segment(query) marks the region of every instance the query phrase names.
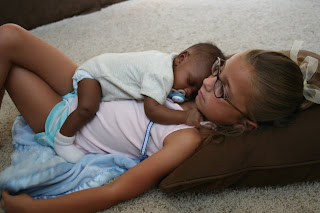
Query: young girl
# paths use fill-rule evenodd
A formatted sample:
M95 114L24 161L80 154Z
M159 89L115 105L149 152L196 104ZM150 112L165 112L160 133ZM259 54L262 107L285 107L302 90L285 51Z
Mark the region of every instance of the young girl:
M214 129L210 126L210 134L202 129L190 128L179 125L172 128L178 128L167 135L159 134L162 144L153 150L149 157L129 170L109 184L99 187L80 191L54 198L42 200L35 200L25 194L14 196L9 195L7 191L2 192L1 206L8 212L47 212L93 212L113 206L120 202L138 196L156 184L179 165L194 152L203 139L212 140L211 136L231 130L248 130L258 128L258 122L271 121L292 115L299 107L304 100L303 93L303 78L299 66L285 55L275 52L256 50L252 50L235 55L226 61L219 59L213 64L212 75L204 80L195 100L195 105L207 120L218 125ZM0 29L0 85L5 87L20 112L33 130L37 133L43 132L46 119L54 106L62 100L61 96L72 91L72 85L71 78L77 65L59 51L30 33L15 25L3 25ZM141 126L147 120L143 112L143 105L130 100L126 111L120 111L122 102L115 101L100 104L103 117L103 110L108 108L102 104L114 104L114 114L128 113L118 119L119 124L125 124L130 113L139 112L144 115L132 120ZM90 151L86 146L91 144L91 140L77 145L85 150ZM86 128L90 128L91 121L76 134L85 135ZM189 101L181 105L182 109L186 110L193 106ZM51 78L59 79L49 84ZM135 150L132 155L136 155L140 150ZM162 128L159 124L157 128Z

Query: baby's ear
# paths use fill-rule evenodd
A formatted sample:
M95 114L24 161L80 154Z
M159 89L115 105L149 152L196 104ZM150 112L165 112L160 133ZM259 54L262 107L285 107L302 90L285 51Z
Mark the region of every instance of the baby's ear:
M182 52L176 57L175 61L176 65L180 64L181 63L189 56L189 52L186 50Z

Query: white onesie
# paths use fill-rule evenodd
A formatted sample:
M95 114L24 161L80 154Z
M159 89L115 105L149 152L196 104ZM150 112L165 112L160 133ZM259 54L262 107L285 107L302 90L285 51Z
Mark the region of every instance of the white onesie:
M124 100L127 99L143 100L144 96L147 96L155 100L160 104L164 104L167 96L171 90L173 85L173 61L176 55L175 53L169 54L153 50L151 51L124 53L108 53L100 55L88 60L78 68L73 78L77 82L81 80L77 80L77 72L82 70L88 73L100 83L102 91L102 101Z

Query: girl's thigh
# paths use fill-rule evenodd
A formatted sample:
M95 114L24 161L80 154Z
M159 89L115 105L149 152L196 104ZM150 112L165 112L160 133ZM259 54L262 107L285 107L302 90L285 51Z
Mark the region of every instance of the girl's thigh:
M8 76L5 87L12 100L21 114L36 134L37 132L44 132L45 122L50 112L54 106L62 100L59 94L58 94L42 79L37 75L22 67L14 66Z
M1 49L0 51L1 59L18 66L23 67L39 76L49 84L55 91L61 95L65 95L73 90L72 83L72 77L75 71L78 66L65 54L50 44L17 25L11 24L6 24L0 27L0 45Z

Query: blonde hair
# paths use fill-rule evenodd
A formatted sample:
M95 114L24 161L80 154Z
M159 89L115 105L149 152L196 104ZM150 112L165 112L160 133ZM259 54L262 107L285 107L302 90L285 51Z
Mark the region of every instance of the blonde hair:
M250 105L248 106L248 110L253 118L258 122L261 122L278 120L291 115L297 110L304 99L303 94L303 76L298 65L288 57L281 53L272 51L256 50L251 50L246 55L246 62L253 67L252 74L253 75L252 82L256 89L256 94Z

